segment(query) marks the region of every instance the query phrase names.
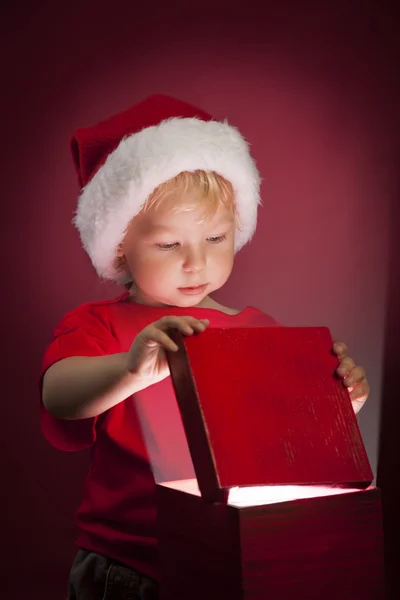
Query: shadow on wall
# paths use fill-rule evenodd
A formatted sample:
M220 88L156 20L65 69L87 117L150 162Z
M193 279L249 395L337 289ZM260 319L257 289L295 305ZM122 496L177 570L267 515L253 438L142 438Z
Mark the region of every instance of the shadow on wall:
M388 586L387 600L397 600L400 596L399 560L398 552L400 535L400 460L399 437L400 418L399 385L400 361L400 269L399 265L400 247L399 227L400 221L400 200L393 202L390 267L384 360L383 379L382 411L377 485L382 488L384 525L386 556L386 570Z

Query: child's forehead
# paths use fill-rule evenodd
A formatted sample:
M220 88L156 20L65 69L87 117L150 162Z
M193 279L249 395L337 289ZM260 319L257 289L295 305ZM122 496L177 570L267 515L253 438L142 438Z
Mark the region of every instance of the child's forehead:
M163 231L181 227L200 227L229 225L234 223L234 216L231 210L221 204L212 214L204 214L204 207L196 205L192 206L188 205L180 207L164 207L161 209L144 213L140 219L142 231L159 233Z

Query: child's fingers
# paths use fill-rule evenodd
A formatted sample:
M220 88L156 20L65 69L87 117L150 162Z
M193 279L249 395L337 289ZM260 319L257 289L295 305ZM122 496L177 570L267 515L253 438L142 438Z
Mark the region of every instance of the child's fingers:
M348 351L347 345L343 342L335 342L333 345L333 351L340 359L344 359L347 355L347 349Z
M158 346L170 351L174 352L178 350L178 347L174 341L163 331L155 327L153 328L149 328L145 331L143 331L140 338L143 345L149 348L154 348Z
M207 320L201 321L191 317L164 317L141 332L141 342L148 347L153 347L160 346L169 351L177 351L178 347L168 334L168 330L176 329L184 335L191 335L195 332L201 332L205 330L209 323Z
M363 382L358 384L354 389L350 391L350 397L355 414L359 412L365 403L369 395L370 391L370 387L366 378Z
M356 366L353 360L347 356L347 345L342 342L335 342L333 345L333 351L338 357L340 362L336 370L337 375L343 380L343 384L347 389L349 393L355 414L359 412L369 396L370 391L370 387L366 377L365 371L361 366Z
M344 380L344 385L349 388L353 388L362 382L366 380L366 374L364 369L360 366L356 366L352 368L348 375Z
M169 329L176 329L185 335L192 335L195 331L200 332L204 331L208 327L209 323L208 319L199 320L193 317L165 317L159 320L155 325L158 328L166 332Z
M340 363L336 371L339 377L345 378L355 366L354 360L346 356L345 358L341 359Z
M357 401L364 400L368 397L370 390L369 384L367 380L365 380L358 384L357 384L351 389L350 394L352 401Z

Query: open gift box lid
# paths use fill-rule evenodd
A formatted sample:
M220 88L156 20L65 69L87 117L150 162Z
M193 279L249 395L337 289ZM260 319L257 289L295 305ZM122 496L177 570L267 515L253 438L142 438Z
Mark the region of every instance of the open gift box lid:
M169 367L201 495L207 501L218 501L232 487L279 485L336 485L365 488L373 481L373 475L347 389L334 373L340 361L332 352L333 343L329 329L324 327L290 327L264 328L209 329L199 335L185 337L175 331L170 334L179 347L178 352L168 354Z

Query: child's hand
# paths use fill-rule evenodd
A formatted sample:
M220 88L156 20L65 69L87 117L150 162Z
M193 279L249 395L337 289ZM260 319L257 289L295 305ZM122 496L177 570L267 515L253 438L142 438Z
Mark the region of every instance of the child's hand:
M333 351L341 361L336 371L337 374L343 381L344 386L349 390L352 403L355 414L356 414L360 411L368 397L370 392L370 387L364 370L361 366L356 366L353 360L347 356L347 346L342 342L335 342L333 346Z
M151 385L165 379L169 374L169 369L165 351L177 351L178 347L176 345L166 332L170 329L176 329L184 335L190 335L202 332L209 326L209 320L199 320L193 317L171 317L164 317L157 321L152 323L143 329L135 338L128 354L128 371L147 383Z

